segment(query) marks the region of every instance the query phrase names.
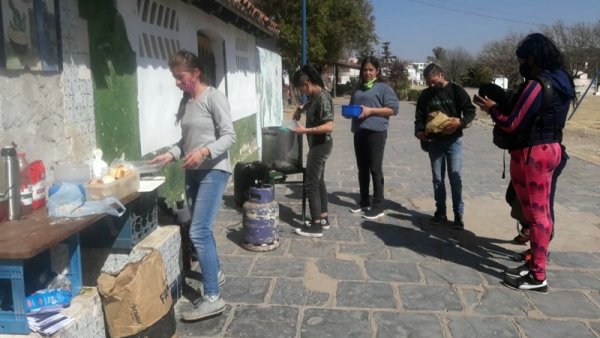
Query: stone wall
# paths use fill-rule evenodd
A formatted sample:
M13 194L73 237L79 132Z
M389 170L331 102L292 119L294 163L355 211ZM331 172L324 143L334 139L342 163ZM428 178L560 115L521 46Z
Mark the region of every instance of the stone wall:
M19 71L0 69L0 145L6 145L15 142L20 151L25 151L29 160L42 159L48 169L59 162L75 162L86 161L95 144L93 97L91 77L89 67L89 48L86 23L79 18L76 0L60 0L60 24L62 51L62 71L35 71L23 70Z

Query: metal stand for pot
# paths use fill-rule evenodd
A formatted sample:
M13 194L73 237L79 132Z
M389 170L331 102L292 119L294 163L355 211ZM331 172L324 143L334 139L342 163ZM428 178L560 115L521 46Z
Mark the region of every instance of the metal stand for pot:
M299 166L291 171L287 171L283 172L276 169L269 169L268 174L268 183L273 185L278 184L302 184L302 224L304 224L306 219L306 202L305 179L305 168L303 164L303 139L302 134L296 135L298 144L298 154ZM294 175L297 174L302 174L302 181L286 181L288 175Z
M301 210L302 216L302 224L304 224L306 219L306 202L305 179L305 167L301 167L298 172L294 172L282 173L275 170L270 170L268 174L269 176L268 180L269 184L284 184L282 183L289 184L302 184L302 212ZM302 181L286 181L287 175L292 175L295 174L302 174Z

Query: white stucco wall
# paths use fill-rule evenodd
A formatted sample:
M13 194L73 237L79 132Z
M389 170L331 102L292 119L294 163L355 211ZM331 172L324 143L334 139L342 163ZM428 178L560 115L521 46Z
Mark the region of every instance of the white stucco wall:
M215 56L217 81L214 85L228 96L234 121L257 113L255 78L256 63L255 40L253 36L194 7L178 0L150 0L150 4L163 7L163 11L175 14L177 24L173 29L168 25L159 25L142 20L143 13L138 9L138 4L145 1L127 0L119 0L117 6L125 22L129 41L136 54L138 66L137 76L141 147L142 155L155 151L178 141L180 137L180 128L174 125L176 112L182 93L176 86L168 67L168 57L180 47L198 53L197 33L201 32L210 38ZM160 47L159 39L168 43L163 54L159 48L158 54L151 49L148 54L145 40L154 39Z

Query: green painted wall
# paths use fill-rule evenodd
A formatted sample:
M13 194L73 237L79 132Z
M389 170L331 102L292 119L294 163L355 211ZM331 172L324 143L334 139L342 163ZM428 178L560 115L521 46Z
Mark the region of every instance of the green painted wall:
M234 122L234 127L236 134L236 142L230 150L230 155L232 170L236 163L241 161L248 162L254 161L258 159L258 154L256 144L256 116L252 115ZM174 201L181 200L181 197L184 192L184 171L180 166L180 162L170 164L159 174L167 177L166 181L159 189L158 193L160 197L165 197L167 204L172 206ZM156 153L161 153L169 149L165 148ZM230 180L231 185L234 180Z
M139 118L137 104L136 58L127 38L125 25L123 19L116 9L113 1L103 0L91 1L79 0L80 15L87 20L90 48L90 58L94 89L94 103L97 145L104 153L104 160L109 162L125 153L125 158L132 159L139 158L141 151L139 128Z
M124 21L116 9L113 1L103 0L91 1L79 0L79 6L82 17L88 21L88 30L90 45L90 58L94 87L94 105L96 126L97 144L104 152L104 160L109 162L125 153L125 158L136 159L140 157L141 149L139 129L139 114L137 106L136 56L128 42ZM258 159L256 136L256 116L252 115L233 122L236 133L236 142L230 151L232 167L239 161L253 161ZM160 174L166 176L167 180L159 189L159 195L165 198L169 205L180 199L184 191L184 172L178 163L173 163L164 168ZM146 154L143 158L148 159L154 155ZM156 152L161 153L169 148L165 148Z

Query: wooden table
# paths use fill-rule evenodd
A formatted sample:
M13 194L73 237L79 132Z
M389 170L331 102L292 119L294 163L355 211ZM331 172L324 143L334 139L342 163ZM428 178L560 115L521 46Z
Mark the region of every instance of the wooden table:
M19 220L0 223L0 260L21 260L31 258L52 247L66 240L77 233L107 216L107 214L93 215L81 218L53 218L48 215L47 207L36 210L30 214L24 216ZM126 205L140 196L140 193L133 193L122 200L122 204Z
M55 218L49 217L47 208L43 207L25 216L18 220L0 223L0 281L9 280L12 291L13 311L0 311L0 334L29 334L30 330L27 322L26 313L24 267L26 261L33 258L62 243L68 244L69 249L69 269L67 276L71 283L72 297L79 293L82 285L82 276L79 232L103 219L107 214L92 215L80 218ZM122 203L126 205L140 197L140 193L133 193L123 199ZM0 283L1 287L7 284Z

